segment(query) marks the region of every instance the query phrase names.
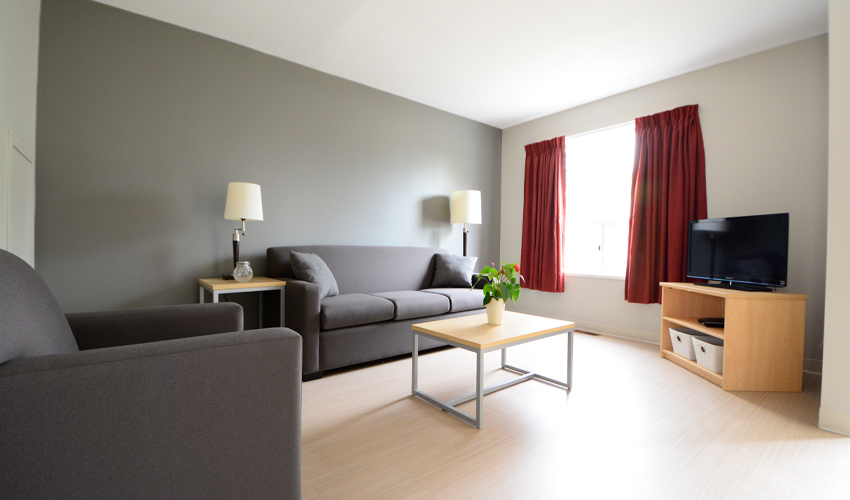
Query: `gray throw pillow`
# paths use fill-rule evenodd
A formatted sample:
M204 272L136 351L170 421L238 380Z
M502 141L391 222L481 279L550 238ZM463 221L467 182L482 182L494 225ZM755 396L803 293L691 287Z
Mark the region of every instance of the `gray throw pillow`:
M435 273L431 288L448 288L461 287L472 288L472 281L473 269L477 261L477 257L466 257L455 255L439 253L435 255L436 259L436 266Z
M329 296L335 296L339 295L338 285L332 273L322 259L317 254L291 251L290 254L290 261L296 278L318 285L320 288L320 299Z

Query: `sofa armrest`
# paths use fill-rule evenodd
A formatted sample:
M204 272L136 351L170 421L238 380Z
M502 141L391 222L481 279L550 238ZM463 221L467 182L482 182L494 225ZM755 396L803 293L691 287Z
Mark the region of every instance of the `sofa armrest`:
M155 307L115 311L65 314L67 318L80 350L111 347L229 332L241 331L243 327L243 312L241 306L235 303L218 303L214 304L195 304Z
M301 337L286 328L230 333L15 360L0 365L0 439L4 448L0 456L0 481L6 498L300 498Z
M321 306L320 289L317 285L304 281L286 278L285 325L301 335L303 340L303 375L309 375L319 372L319 349L320 315Z

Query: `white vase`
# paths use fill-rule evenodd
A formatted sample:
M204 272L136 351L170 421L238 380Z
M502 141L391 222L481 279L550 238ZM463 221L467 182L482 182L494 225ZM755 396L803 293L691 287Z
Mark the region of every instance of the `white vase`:
M502 299L493 299L486 305L488 324L493 325L501 325L503 320L503 315L505 308L505 301Z

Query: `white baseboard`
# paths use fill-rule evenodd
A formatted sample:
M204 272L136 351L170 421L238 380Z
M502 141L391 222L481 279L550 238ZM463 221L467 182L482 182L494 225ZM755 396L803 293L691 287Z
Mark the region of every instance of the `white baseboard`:
M819 375L823 374L822 373L822 366L823 364L822 360L811 358L804 358L803 372Z
M648 332L609 325L582 321L576 321L576 329L590 333L632 340L658 345L660 341L658 332Z
M850 415L826 409L821 407L819 411L819 420L818 427L823 430L847 436L850 436Z
M612 325L583 321L573 319L529 310L512 304L509 309L517 312L553 318L568 321L574 321L576 324L576 330L594 334L609 336L627 339L658 345L660 341L659 338L659 332L650 332L620 327Z

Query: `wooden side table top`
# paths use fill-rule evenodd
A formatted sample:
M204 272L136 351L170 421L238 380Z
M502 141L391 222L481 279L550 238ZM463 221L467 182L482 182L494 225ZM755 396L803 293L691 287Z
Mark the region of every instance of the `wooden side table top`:
M550 333L576 327L574 322L560 320L509 311L504 311L503 324L496 326L488 324L486 314L465 316L411 325L414 330L459 343L479 350L540 336Z
M250 289L265 288L278 288L286 285L286 281L260 276L254 276L250 281L243 283L238 282L234 280L225 280L221 278L215 278L199 279L199 284L205 288L213 291L234 290L252 288Z

